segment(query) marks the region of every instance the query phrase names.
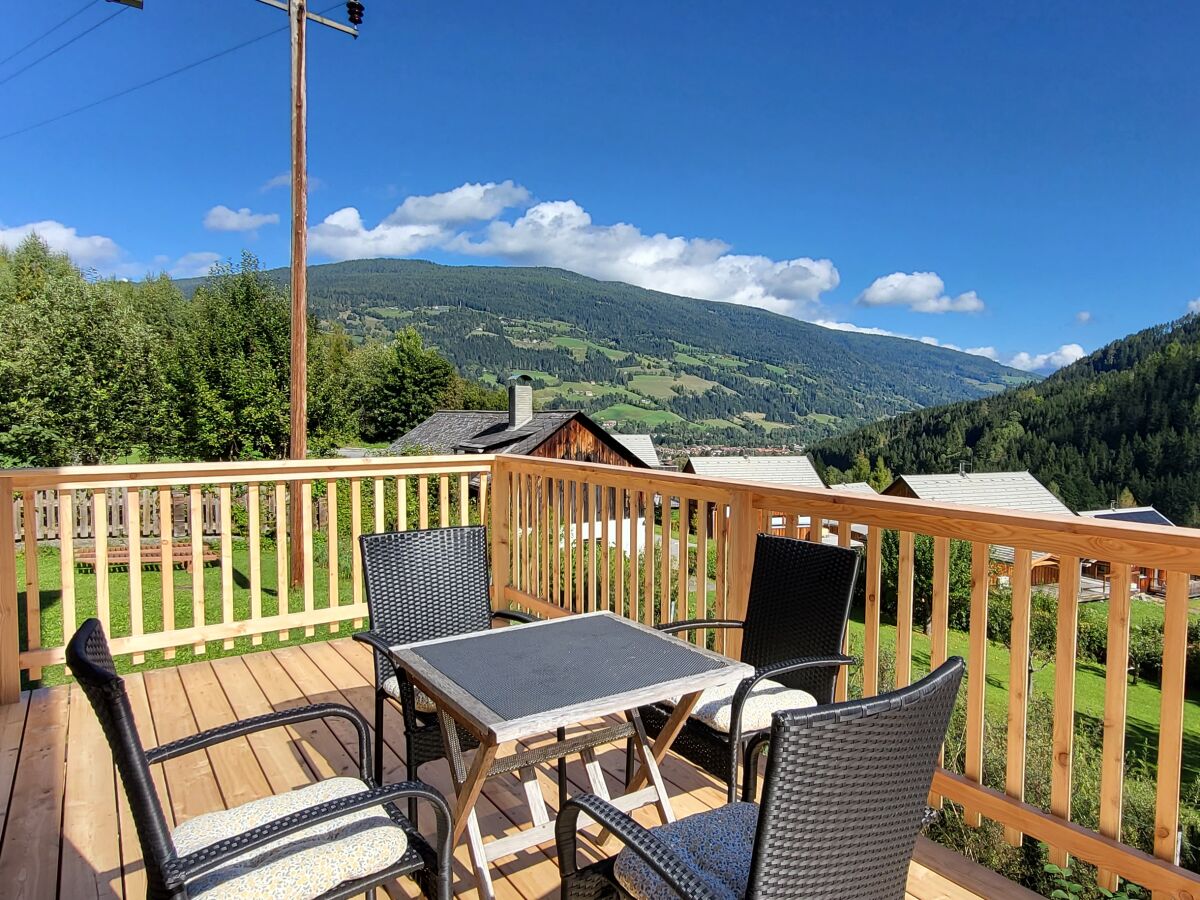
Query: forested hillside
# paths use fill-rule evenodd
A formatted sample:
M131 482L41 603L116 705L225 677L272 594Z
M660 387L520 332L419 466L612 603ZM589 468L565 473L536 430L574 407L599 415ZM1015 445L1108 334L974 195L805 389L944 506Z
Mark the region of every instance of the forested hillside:
M849 468L860 453L882 458L896 474L953 471L963 459L976 471L1028 469L1075 510L1103 507L1127 490L1138 503L1155 505L1178 524L1200 525L1200 315L1191 315L1175 322L1150 328L1116 341L1037 384L1011 390L990 398L911 413L868 426L816 446L813 453L822 465Z
M558 269L445 266L406 260L366 260L311 267L309 277L310 305L321 321L340 324L353 336L387 338L396 327L410 325L468 376L493 382L513 371L526 371L536 379L540 405L580 408L625 430L651 430L664 438L700 436L750 444L808 441L895 413L990 394L1035 377L975 356L900 339L835 331L751 307L694 300L596 280ZM270 275L286 281L287 270L274 270Z

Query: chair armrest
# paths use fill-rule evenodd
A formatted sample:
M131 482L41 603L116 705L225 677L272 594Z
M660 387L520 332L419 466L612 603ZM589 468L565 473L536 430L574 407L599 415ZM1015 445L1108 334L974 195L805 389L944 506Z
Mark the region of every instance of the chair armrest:
M394 675L399 679L400 673L390 653L391 648L387 641L373 631L368 630L357 632L351 636L354 640L368 645L380 656L384 659L391 668Z
M540 621L537 617L530 614L512 610L498 610L491 613L492 619L503 619L519 623L530 623Z
M717 900L716 894L680 859L674 850L651 832L609 803L593 795L585 794L569 798L559 812L555 828L558 860L561 875L565 878L576 874L577 821L580 813L584 813L620 839L628 848L639 856L685 900Z
M743 708L755 686L763 680L792 671L808 668L850 665L858 662L855 658L839 654L830 656L818 657L800 657L757 668L754 675L740 682L732 698L730 713L730 764L728 784L728 802L734 802L736 794L738 759L741 748L741 725Z
M744 628L744 622L740 620L697 619L662 624L656 627L658 631L670 634L698 629L717 628Z
M237 721L162 745L146 751L147 761L152 765L238 737L264 730L327 717L338 717L346 719L352 723L357 731L360 757L360 774L365 781L371 782L372 765L367 721L355 710L342 704L324 703L283 710Z
M258 847L321 823L388 802L406 798L425 800L432 806L436 821L436 840L440 879L444 878L449 884L451 855L449 842L451 815L443 795L434 788L420 781L406 781L338 798L288 815L246 832L224 839L175 861L173 874L175 885L193 880L215 869L226 862Z

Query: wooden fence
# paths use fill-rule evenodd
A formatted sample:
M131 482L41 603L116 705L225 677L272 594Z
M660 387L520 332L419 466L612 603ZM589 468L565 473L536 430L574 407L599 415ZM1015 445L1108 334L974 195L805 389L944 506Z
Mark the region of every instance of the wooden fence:
M795 536L862 545L866 564L862 692L870 696L882 689L881 570L883 535L893 533L899 549L894 679L902 685L914 678L915 542L918 534L932 538L930 662L936 666L948 653L951 541L967 541L972 549L964 772L936 771L934 793L964 807L969 825L995 820L1015 845L1026 835L1046 842L1059 863L1072 855L1098 865L1108 887L1120 876L1152 889L1157 898L1200 899L1200 880L1175 864L1180 811L1189 573L1200 573L1200 531L930 504L911 499L712 480L678 473L519 457L479 456L81 468L0 472L0 511L17 502L27 520L51 524L37 504L50 491L62 521L87 504L94 522L108 521L111 507L122 506L124 534L144 534L144 497L155 496L159 509L186 495L188 514L150 544L166 560L182 545L193 564L182 581L174 571L154 590L143 590L142 541L114 538L109 527L94 534L95 575L77 575L74 534L42 553L18 552L19 518L0 514L0 703L17 699L22 675L64 660L63 640L87 613L110 625L114 652L138 665L149 651L204 653L210 641L230 649L235 640L360 625L366 615L357 538L363 532L476 522L490 522L494 600L553 617L602 608L651 624L684 617L744 617L756 534L776 523ZM1166 573L1164 642L1155 776L1156 798L1153 855L1122 843L1131 566L1152 566ZM1078 579L1081 559L1106 560L1115 573L1109 611L1098 832L1072 822L1075 689ZM1052 787L1045 810L1025 801L1033 553L1055 553L1061 560L1053 714ZM1009 682L1004 723L1006 755L1002 785L983 783L989 601L989 546L1014 547ZM206 585L203 555L206 551L205 499L205 491L215 492L219 578ZM106 554L119 545L129 550L128 582L114 591ZM51 588L63 616L60 628L43 627L40 609ZM299 528L291 532L285 515L269 520L269 502L300 505ZM740 651L738 634L715 631L716 646L733 656ZM293 587L287 559L297 545L302 559L300 584ZM237 498L244 498L245 522L233 523ZM77 577L88 577L89 598L76 593ZM328 508L322 525L315 516L322 497ZM836 686L840 698L850 693L845 675Z
M497 603L517 605L551 617L604 608L652 625L681 618L744 618L756 536L762 530L865 547L865 617L862 690L869 697L881 690L880 594L883 532L897 532L898 572L895 683L910 684L913 674L915 537L928 534L933 540L930 666L939 665L948 655L951 540L971 543L971 579L965 773L937 770L933 801L944 797L964 807L968 823L977 827L985 816L1004 826L1006 840L1017 846L1025 834L1046 842L1056 863L1074 855L1099 866L1101 882L1114 889L1118 875L1154 890L1155 897L1200 898L1200 879L1176 865L1180 805L1189 572L1200 572L1200 531L939 505L901 498L712 480L688 475L500 455L493 468L493 531ZM1121 843L1130 616L1129 567L1152 565L1167 572L1153 856ZM1107 559L1123 577L1114 579L1110 611L1098 833L1072 822L1076 647L1080 559ZM1033 552L1056 553L1062 559L1053 712L1052 785L1048 810L1025 803ZM983 783L990 545L1014 547L1010 664L1006 724L1006 769L1002 791ZM741 649L737 631L712 630L717 648L735 656ZM629 521L638 521L650 552L628 552ZM848 697L845 669L837 684L837 699Z

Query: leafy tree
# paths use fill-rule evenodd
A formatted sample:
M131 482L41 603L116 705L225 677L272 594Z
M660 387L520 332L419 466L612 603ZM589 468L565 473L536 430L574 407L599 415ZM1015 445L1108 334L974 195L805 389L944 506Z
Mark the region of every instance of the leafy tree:
M949 622L951 628L963 630L968 629L971 585L971 544L966 541L951 540L950 545L949 576ZM914 539L914 623L927 624L930 620L933 595L933 537L917 534ZM881 603L884 610L894 616L897 608L899 577L899 536L895 530L884 530L881 548L881 568L882 572Z
M373 364L364 374L360 425L362 436L369 441L393 440L419 423L445 404L455 383L455 368L435 351L424 347L421 337L414 329L409 328L397 333L396 338L390 346L373 352Z
M894 476L892 472L885 464L882 456L877 456L874 467L871 471L869 476L866 480L877 492L881 492L894 481Z

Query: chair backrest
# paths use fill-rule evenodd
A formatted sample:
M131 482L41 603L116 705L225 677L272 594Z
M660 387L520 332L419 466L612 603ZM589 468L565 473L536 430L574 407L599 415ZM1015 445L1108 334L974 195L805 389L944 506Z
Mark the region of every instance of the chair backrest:
M762 900L811 896L835 900L892 900L904 897L908 868L923 817L934 770L964 670L963 660L955 656L917 684L879 697L816 708L780 712L773 717L770 750L747 897Z
M360 540L365 586L372 630L393 645L456 635L489 629L491 616L489 565L486 528L482 525L362 535ZM376 653L377 670L383 663Z
M103 627L96 618L86 620L69 642L66 649L67 664L99 719L116 765L130 806L141 847L147 878L147 896L151 898L172 897L165 884L164 871L178 857L138 734L123 680L116 673ZM106 765L102 760L94 760L93 765Z
M742 662L759 667L798 657L827 656L840 654L858 570L859 554L850 549L760 533L757 537L742 645ZM783 674L777 680L789 687L807 691L821 704L832 702L837 667L823 667Z

